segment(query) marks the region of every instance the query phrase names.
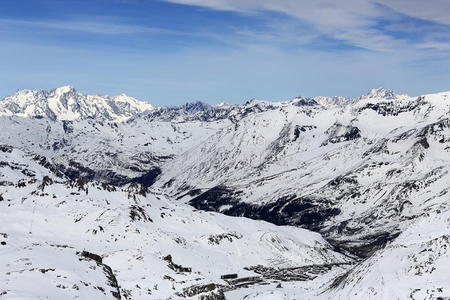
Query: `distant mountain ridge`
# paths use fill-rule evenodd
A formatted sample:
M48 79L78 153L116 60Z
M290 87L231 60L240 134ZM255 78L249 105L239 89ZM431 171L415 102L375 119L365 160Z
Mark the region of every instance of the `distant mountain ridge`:
M353 104L361 100L368 99L374 99L376 98L389 100L402 99L407 99L409 96L405 94L397 94L391 90L387 90L383 88L375 88L370 90L367 94L357 97L353 98L349 98L340 96L328 97L314 97L313 99L318 103L327 108L334 107L339 107Z
M117 122L125 121L138 114L154 109L154 107L149 103L137 100L124 94L112 97L99 95L85 95L78 92L71 86L64 86L50 90L40 90L36 91L30 90L22 90L11 96L9 96L0 101L0 115L12 115L24 117L45 117L54 120L65 120L70 121L84 119L95 119L112 121Z
M256 107L263 110L267 108L290 105L302 105L306 106L319 105L328 108L340 107L352 104L360 100L370 98L397 99L406 99L408 95L398 95L392 91L381 88L371 90L368 94L354 98L348 98L339 96L331 97L317 97L311 98L297 97L289 101L273 102L254 99L240 105L234 105L223 102L216 105L211 105L200 101L188 102L179 106L156 107L147 102L138 100L123 94L117 96L95 95L87 95L80 93L71 86L64 86L50 90L21 90L12 95L0 100L0 116L14 116L38 118L44 117L53 120L64 120L69 121L91 119L96 119L104 121L121 122L147 114L152 118L175 119L195 115L201 120L207 120L225 118L236 114L244 109L248 110Z

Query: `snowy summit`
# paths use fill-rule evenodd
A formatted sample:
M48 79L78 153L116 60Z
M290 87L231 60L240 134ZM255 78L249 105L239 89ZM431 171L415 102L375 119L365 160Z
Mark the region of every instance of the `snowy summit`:
M126 120L137 114L154 109L151 104L137 100L124 94L115 97L96 95L86 95L79 93L71 86L64 86L49 91L41 90L39 91L25 90L18 91L15 95L7 97L0 102L0 115L13 115L27 117L45 117L54 120L63 120L98 119L117 122L121 122Z

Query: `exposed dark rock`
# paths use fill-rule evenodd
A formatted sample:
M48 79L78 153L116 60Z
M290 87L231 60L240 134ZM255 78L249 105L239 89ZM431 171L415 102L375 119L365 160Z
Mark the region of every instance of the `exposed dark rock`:
M42 182L39 187L43 192L44 190L44 188L49 185L53 184L53 180L49 177L48 176L44 176L42 180Z
M347 141L353 140L361 137L360 131L359 128L355 127L350 127L347 131L343 136L344 140Z
M356 127L348 127L344 134L336 136L331 137L329 140L330 143L336 143L353 140L361 137L361 133L359 129Z
M194 102L191 102L183 104L185 105L180 106L180 108L189 113L195 113L205 111L212 108L211 107L209 104L208 104L198 101Z
M0 145L0 152L11 153L13 148L11 146L7 145Z
M298 106L314 106L319 105L314 99L308 98L299 97L294 100L295 101L293 105Z
M296 126L294 130L294 138L293 140L294 142L299 138L300 134L300 130L298 126Z
M218 186L211 189L192 199L189 204L201 210L221 212L227 215L236 216L240 216L267 221L277 225L293 225L298 226L321 233L335 248L341 252L353 255L359 257L368 257L398 235L398 231L388 232L379 232L371 236L366 236L356 240L349 238L346 240L336 240L327 238L341 232L351 236L352 230L356 233L357 229L349 227L345 221L332 227L325 226L325 223L341 213L340 209L335 207L332 201L324 199L319 199L300 197L293 195L288 195L277 200L263 205L258 205L247 203L241 201L241 192ZM344 185L356 185L359 183L354 179L349 177L341 176L329 182L330 188L337 187ZM403 187L409 190L417 187ZM371 222L368 218L367 222ZM397 195L404 195L400 193Z
M130 214L129 212L130 218L134 221L138 221L136 220L147 222L153 222L153 220L148 216L143 208L137 205L132 205L130 208Z
M430 146L426 138L427 137L424 137L420 139L417 143L421 145L423 148L428 149Z
M346 281L351 273L351 270L344 273L345 274L340 275L334 279L332 283L330 284L329 289L334 289L339 287L343 285Z
M102 267L108 281L108 285L112 287L115 290L111 291L111 292L114 298L120 300L121 298L120 288L116 277L115 276L111 267L103 263L102 258L101 256L87 251L82 251L81 253L77 252L78 255L83 258L88 260L92 260L96 262L98 266Z
M46 269L39 269L40 272L44 274L50 271L54 272L56 270L53 268L50 268Z
M446 118L433 123L426 126L419 132L417 136L420 137L425 137L429 135L436 135L446 129L450 128L450 118Z
M63 120L62 123L63 125L63 129L66 134L74 133L73 132L72 122L70 121Z
M168 267L173 270L177 272L183 273L186 272L192 272L192 269L189 267L184 267L173 262L172 257L170 254L166 256L162 259L168 262Z
M294 129L294 137L293 141L296 141L300 136L302 132L304 132L317 128L316 126L302 125L303 126L296 125Z
M172 257L173 256L169 254L162 259L168 262L168 267L176 272L185 273L185 272L189 273L192 272L192 269L188 267L184 267L173 262Z
M355 179L348 177L343 176L339 176L329 182L328 184L332 186L339 186L343 184L349 184L354 185L358 184L358 181Z
M217 186L206 191L192 199L189 203L193 206L198 209L210 211L218 211L221 205L235 204L239 203L239 199L236 195L235 196L236 192L232 190L225 187Z
M45 157L40 155L35 155L33 158L33 160L37 161L39 164L49 170L54 174L60 177L64 177L64 173L60 170L60 168L48 161L49 160Z
M61 149L68 145L68 143L64 138L59 141L53 143L52 146L53 151L56 151Z
M230 232L232 233L226 233L214 235L210 235L208 238L208 242L211 244L215 244L218 245L224 240L231 242L235 239L241 239L242 237L242 235L238 233L234 232Z
M102 264L102 257L99 255L86 251L82 251L82 252L78 254L83 257L88 258L95 261L100 264Z
M343 252L347 251L361 258L365 258L369 257L376 251L383 248L386 244L400 235L400 232L396 231L391 232L382 232L374 235L361 237L359 240L352 240L340 241L329 239L326 240L331 243L337 250Z
M154 167L154 168L148 171L143 175L139 177L136 177L130 180L129 183L136 183L141 184L146 187L148 187L152 186L158 177L161 173L161 169L158 167Z
M140 184L146 187L150 187L156 180L161 173L161 169L159 167L155 167L148 171L142 173L142 175L132 178L127 177L110 170L94 170L79 163L75 161L70 161L67 167L62 165L54 166L48 163L47 166L50 166L59 173L64 175L68 178L72 180L83 178L89 181L99 181L114 186L122 186L127 184L134 183ZM141 170L136 170L132 170L138 172Z
M360 109L359 112L362 112L363 110L370 109L375 111L379 114L385 116L396 116L404 112L412 111L425 104L426 102L424 97L418 97L416 101L405 104L399 103L398 101L394 101L375 103L369 103L365 106Z
M211 106L205 103L199 102L193 102L191 103L187 103L181 106L169 107L164 107L150 111L145 117L146 119L151 120L172 121L181 118L185 120L197 120L206 122L215 121L228 118L230 110L229 108L223 108L219 107Z
M212 283L210 284L200 285L196 285L186 288L181 292L177 293L177 296L186 297L191 297L204 293L210 292L218 288L217 284ZM205 299L216 299L214 298L202 298Z
M215 187L192 199L189 203L193 206L198 209L210 211L216 211L233 216L240 216L268 221L277 225L297 225L312 230L319 230L324 222L328 220L332 217L340 214L340 209L332 207L330 202L324 199L313 199L298 197L295 195L289 195L281 198L276 201L261 205L257 205L241 202L239 196L240 192L231 190L224 187ZM322 203L318 206L316 203Z
M329 143L333 143L334 144L357 139L361 137L361 133L358 127L352 126L351 125L345 126L339 123L334 123L330 128L329 127L325 133L329 135L329 138L322 143L323 147Z
M213 291L208 294L204 295L200 295L199 300L226 300L225 296L222 290L216 290L218 291Z
M189 190L188 192L181 195L177 197L177 200L179 200L187 196L193 197L201 194L202 192L202 190L200 189L192 189L194 190Z

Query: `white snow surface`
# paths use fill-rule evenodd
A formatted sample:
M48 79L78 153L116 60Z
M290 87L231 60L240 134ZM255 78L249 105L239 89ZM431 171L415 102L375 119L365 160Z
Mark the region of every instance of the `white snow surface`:
M118 290L122 299L222 299L219 291L224 287L224 299L434 299L450 297L449 247L450 213L450 92L412 97L377 88L358 98L333 97L299 98L281 102L253 100L241 105L192 103L172 108L157 108L124 95L114 97L80 94L69 86L48 91L21 91L0 101L0 299L112 299ZM263 283L233 288L219 276L235 272L240 277L262 276L254 270L244 269L258 265L280 271L312 266L331 266L327 272L320 272L306 280L283 281L264 277ZM214 202L202 203L215 213L198 210L187 203L217 186L232 191L229 201L214 206ZM142 186L127 182L156 168L162 172L146 192ZM264 207L271 208L270 214L251 215L256 219L272 218L295 226L282 226L242 217ZM288 215L291 206L309 208L314 214L304 217L302 209ZM101 256L101 263L82 255L82 250ZM214 284L214 289L203 293L197 289ZM111 282L109 266L120 287ZM276 207L280 199L293 199ZM120 185L113 186L113 179L122 180ZM188 272L173 266L192 268Z
M236 273L242 276L255 276L243 268L258 265L285 267L346 262L348 258L338 253L318 234L299 228L287 226L276 226L270 223L193 210L190 206L172 201L160 190L152 190L143 196L136 185L118 189L105 185L92 183L82 184L78 181L62 181L17 149L9 153L0 153L0 161L10 163L1 167L0 206L0 215L2 222L0 233L0 258L0 294L3 299L112 299L112 287L102 266L91 260L82 258L78 252L87 251L101 256L104 264L111 268L120 286L120 293L131 299L172 299L191 286L210 284L227 284L219 278L223 274ZM171 269L168 262L163 258L170 254L174 263L191 268L190 272L179 272Z
M24 90L18 91L15 95L7 97L0 101L0 115L5 116L36 117L46 117L55 120L62 120L99 119L117 122L123 122L136 115L155 108L151 104L137 100L124 94L113 97L98 95L86 95L79 93L71 86L65 86L48 91L42 90L38 91L28 90Z

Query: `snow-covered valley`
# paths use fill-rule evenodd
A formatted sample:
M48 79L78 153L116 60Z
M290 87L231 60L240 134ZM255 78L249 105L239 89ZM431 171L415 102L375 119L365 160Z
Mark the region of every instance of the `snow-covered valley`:
M276 299L434 299L450 297L449 247L450 217L450 92L412 97L377 88L354 100L341 97L298 98L282 102L251 100L241 105L190 103L177 107L156 107L123 95L115 97L80 94L70 86L49 91L21 91L0 101L0 211L2 222L0 229L0 299Z

